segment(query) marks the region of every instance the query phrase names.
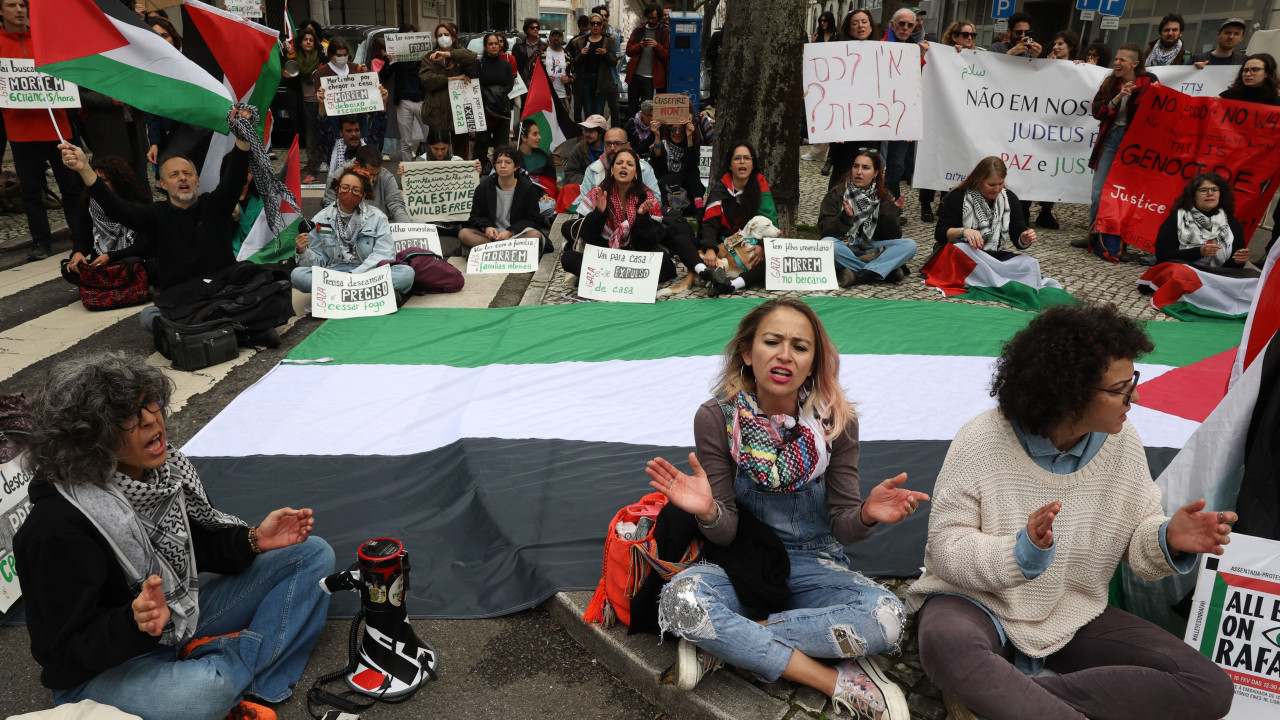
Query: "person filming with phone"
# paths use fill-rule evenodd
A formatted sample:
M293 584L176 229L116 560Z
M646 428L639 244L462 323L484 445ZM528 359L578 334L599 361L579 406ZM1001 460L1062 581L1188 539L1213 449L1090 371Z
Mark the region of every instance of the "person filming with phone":
M1031 17L1025 13L1015 13L1009 17L1010 41L994 43L986 49L991 52L998 52L1013 56L1022 56L1030 58L1038 58L1042 56L1043 46L1034 40L1031 29Z

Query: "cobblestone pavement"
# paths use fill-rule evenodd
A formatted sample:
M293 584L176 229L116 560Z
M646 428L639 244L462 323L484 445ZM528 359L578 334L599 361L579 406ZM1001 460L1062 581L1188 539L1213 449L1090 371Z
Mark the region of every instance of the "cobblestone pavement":
M1138 293L1135 282L1147 268L1136 262L1115 264L1104 261L1081 249L1071 247L1068 242L1084 235L1087 222L1088 205L1059 203L1053 209L1062 227L1056 231L1036 228L1039 239L1025 253L1038 259L1044 276L1058 280L1069 293L1084 301L1115 303L1125 315L1141 320L1173 320L1150 307L1148 298ZM846 297L872 297L886 299L941 301L946 300L939 291L925 285L918 272L929 257L933 244L934 225L921 222L918 196L914 190L906 190L907 202L904 212L905 234L918 242L919 249L915 258L907 264L912 274L900 283L856 286L825 294ZM816 227L818 207L826 190L828 178L819 174L821 163L802 161L800 165L801 202L798 214L798 225ZM541 304L561 304L577 301L576 280L558 267L544 294ZM771 297L775 295L790 295L802 297L811 293L772 293L759 288L750 288L735 295L749 297ZM684 299L705 297L705 288L696 286L688 291L665 299ZM998 303L952 299L947 301L1002 306ZM1032 207L1032 218L1040 211L1038 204ZM684 277L684 268L680 266L680 274L675 282Z

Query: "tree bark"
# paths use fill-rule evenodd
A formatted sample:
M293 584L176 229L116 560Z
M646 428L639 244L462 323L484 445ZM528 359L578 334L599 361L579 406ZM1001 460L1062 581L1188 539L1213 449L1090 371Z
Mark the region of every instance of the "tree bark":
M807 0L734 0L728 4L719 64L722 80L716 108L716 126L711 179L716 182L722 176L734 144L747 141L756 149L756 171L763 173L771 187L783 235L794 237L799 191L799 150L803 119L802 68Z
M915 7L912 3L907 0L882 0L882 6L880 26L881 36L874 38L878 40L882 38L884 32L888 29L892 19L893 14L903 7Z

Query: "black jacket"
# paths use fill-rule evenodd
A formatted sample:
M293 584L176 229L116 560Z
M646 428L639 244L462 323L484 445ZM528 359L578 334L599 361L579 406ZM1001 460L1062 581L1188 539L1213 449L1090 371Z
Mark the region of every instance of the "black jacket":
M49 483L31 483L28 492L33 508L14 538L14 552L26 604L27 624L33 658L42 666L41 683L51 689L68 689L155 647L160 639L138 630L130 605L135 598L109 544L92 523ZM192 522L191 531L199 571L233 575L249 567L255 556L248 542L248 528L244 526L206 530Z
M935 232L936 246L950 242L965 242L961 239L947 241L946 232L950 229L962 226L963 203L966 192L961 190L953 190L946 197L939 207ZM1028 228L1026 217L1022 209L1022 203L1012 191L1005 189L1010 208L1009 237L1011 242L1017 249L1026 249L1019 239Z
M624 247L641 251L654 252L663 251L664 228L662 223L654 218L651 213L637 216L624 243ZM586 243L599 246L607 246L607 241L602 235L608 218L606 213L596 208L583 219L580 234ZM643 196L629 195L628 203L642 203L652 195L646 189ZM614 198L610 197L609 203L614 203Z
M539 208L539 200L544 192L538 185L525 176L518 176L510 210L509 229L515 236L530 228L535 228L545 235L549 230ZM465 226L481 232L496 225L498 184L496 175L491 175L481 180L474 191L470 216Z
M478 60L478 78L480 82L482 100L486 111L491 114L510 118L511 104L508 96L514 86L514 75L510 62L504 57L493 58L482 54Z
M819 232L825 237L843 238L850 232L854 219L843 211L845 184L840 183L827 192L820 206L818 225ZM881 200L879 207L879 214L873 240L889 240L903 237L900 220L902 211L890 200Z
M1177 211L1175 207L1171 213L1162 223L1158 231L1155 246L1155 252L1158 262L1173 262L1194 263L1203 257L1199 248L1181 249L1177 224ZM1228 226L1233 236L1232 253L1247 247L1247 242L1241 225L1235 217L1228 217ZM1229 259L1221 266L1227 268L1240 268L1244 265Z

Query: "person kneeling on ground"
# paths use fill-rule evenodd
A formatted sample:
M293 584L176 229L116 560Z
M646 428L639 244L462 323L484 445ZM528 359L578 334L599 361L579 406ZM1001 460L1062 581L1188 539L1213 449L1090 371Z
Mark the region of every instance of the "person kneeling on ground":
M1234 694L1232 679L1208 658L1162 628L1108 604L1109 581L1122 560L1142 579L1155 580L1198 567L1198 553L1223 554L1236 513L1206 511L1203 498L1164 516L1160 490L1151 478L1142 442L1126 414L1139 398L1134 360L1154 348L1142 329L1111 306L1054 306L1040 313L1004 346L991 389L999 404L966 423L955 436L936 482L922 577L908 591L907 608L917 610L919 656L927 676L947 697L992 720L1165 719L1210 720L1227 716Z
M1207 172L1198 175L1188 182L1175 204L1175 211L1160 225L1155 246L1157 262L1181 262L1211 268L1241 268L1249 259L1247 240L1241 225L1234 216L1235 202L1231 186L1217 173Z
M381 211L365 202L373 193L371 180L364 171L348 168L335 180L336 202L322 209L312 220L314 227L313 233L300 233L296 238L298 267L293 270L290 277L294 287L302 293L311 293L313 268L323 268L356 274L372 271L380 262L395 260L394 246L387 218ZM415 277L412 268L406 265L390 265L393 289L400 295L409 294Z
M402 193L394 175L383 166L382 152L376 147L371 145L364 145L357 150L350 166L363 171L372 178L373 196L366 200L366 204L378 209L393 223L409 223L414 222L407 210ZM336 199L336 185L331 182L326 188L323 200L325 206L331 205Z
M502 241L517 237L538 237L542 253L551 250L547 234L550 229L540 209L539 200L544 194L543 189L523 174L523 158L517 150L509 145L501 145L493 150L493 174L482 179L474 191L469 220L459 232L459 239L465 249L491 242Z
M901 238L900 210L890 197L883 184L883 161L877 150L863 149L855 156L854 164L842 183L829 191L822 201L818 223L820 232L834 245L836 262L839 267L837 277L841 287L878 281L899 282L910 272L904 265L915 256L917 245L913 239Z
M67 272L78 275L82 266L102 267L125 258L123 251L135 244L135 232L109 217L98 202L91 197L87 188L77 210L81 215L81 224L91 228L91 243L81 240L79 236L73 237L73 250L66 267ZM144 188L131 167L121 158L114 156L94 157L90 165L97 176L118 196L127 201L142 204L151 202L150 195Z
M755 170L756 153L750 144L744 142L733 145L726 162L725 170L720 179L714 182L709 190L701 230L699 253L709 265L715 262L717 246L734 233L739 232L752 217L763 214L776 226L779 219L769 186L764 176ZM765 265L763 261L763 247L756 245L752 249L756 259L750 268L743 268L744 272L729 283L715 283L708 288L708 296L714 297L735 292L749 286L763 284L765 277Z
M1028 227L1020 199L1004 185L1008 167L1000 157L990 156L980 161L964 181L951 190L939 208L935 234L937 248L946 243L966 243L1001 260L1014 256L1013 252L1006 250L1010 241L1017 249L1027 249L1036 239L1036 232Z
M212 506L196 469L184 455L167 443L165 410L173 390L173 382L142 359L111 352L59 363L33 404L37 425L28 450L33 476L29 487L30 513L13 540L26 606L32 656L42 667L40 678L58 705L89 699L150 720L209 720L256 715L259 720L274 720L271 708L242 701L246 694L275 704L289 697L324 626L329 598L318 584L334 567L334 552L321 538L311 535L315 522L311 509L280 508L252 527Z

